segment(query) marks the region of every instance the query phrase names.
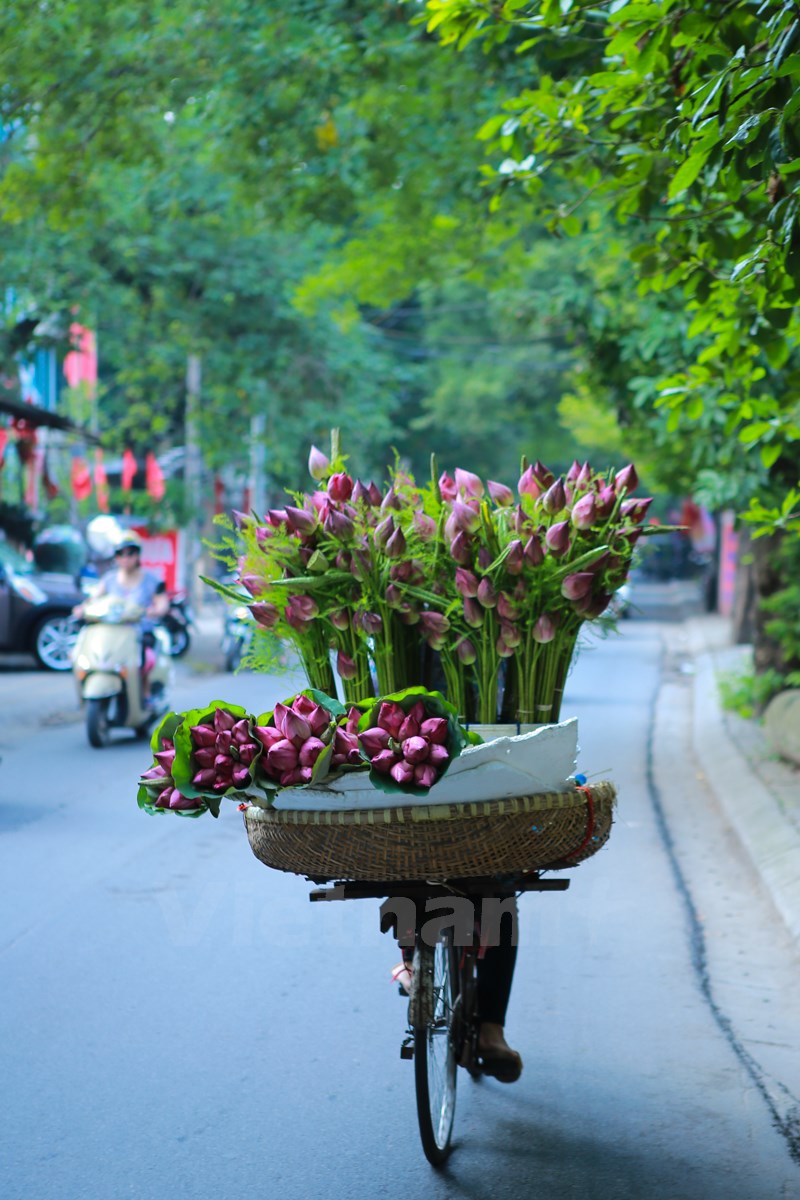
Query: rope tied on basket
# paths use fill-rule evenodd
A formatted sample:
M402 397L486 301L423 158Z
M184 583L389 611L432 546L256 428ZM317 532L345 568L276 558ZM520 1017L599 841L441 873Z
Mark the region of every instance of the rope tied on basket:
M577 848L564 856L565 860L578 857L587 847L594 833L595 827L594 800L591 789L588 784L577 784L576 789L584 794L586 798L587 810L587 827L583 839Z

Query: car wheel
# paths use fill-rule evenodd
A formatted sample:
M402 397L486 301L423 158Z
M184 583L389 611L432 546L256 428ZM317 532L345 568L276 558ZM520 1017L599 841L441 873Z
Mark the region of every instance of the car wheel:
M39 621L34 630L33 643L33 651L40 665L47 669L55 671L66 671L72 668L72 654L79 631L79 623L68 613L53 613Z

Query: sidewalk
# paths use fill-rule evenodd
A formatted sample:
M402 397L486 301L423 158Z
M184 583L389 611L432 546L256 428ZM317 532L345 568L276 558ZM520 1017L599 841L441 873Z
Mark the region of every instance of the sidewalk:
M722 710L718 681L721 675L739 672L747 665L748 647L730 645L730 621L716 615L690 616L681 627L685 649L694 673L693 702L693 751L709 784L792 936L800 942L800 770L779 758L771 751L760 723Z

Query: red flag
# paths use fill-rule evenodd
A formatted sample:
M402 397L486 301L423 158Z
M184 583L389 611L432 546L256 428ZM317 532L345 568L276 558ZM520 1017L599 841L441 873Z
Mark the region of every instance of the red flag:
M6 445L8 441L8 431L4 428L0 428L0 467L2 467Z
M214 512L218 515L224 513L225 503L225 485L219 475L215 475L213 482L214 506Z
M103 462L103 454L102 449L97 448L95 452L95 458L94 479L97 496L97 504L99 509L103 512L109 512L109 496L107 478Z
M138 464L131 450L129 448L124 451L122 461L121 484L123 491L130 491L132 486L133 481L138 469Z
M92 494L92 480L88 465L82 457L76 456L72 458L71 471L71 484L74 497L78 501L86 499Z
M149 495L157 501L161 500L165 493L164 476L153 452L147 452L145 468L146 478L146 489Z

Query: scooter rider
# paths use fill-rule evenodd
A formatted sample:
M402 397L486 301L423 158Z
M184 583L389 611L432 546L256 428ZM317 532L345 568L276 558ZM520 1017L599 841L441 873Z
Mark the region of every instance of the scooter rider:
M125 532L114 549L115 567L104 575L93 595L93 599L104 595L116 597L131 602L145 611L139 625L140 637L142 648L142 690L145 702L148 694L148 674L154 660L154 625L168 612L169 602L164 583L152 572L142 567L141 560L142 542L135 533ZM84 616L85 606L84 602L73 609L73 614L80 619Z

